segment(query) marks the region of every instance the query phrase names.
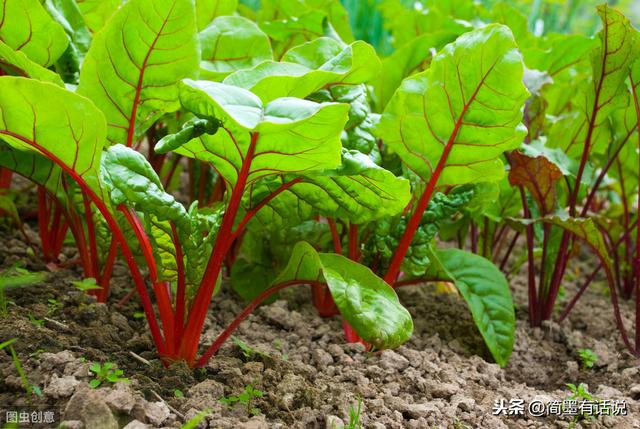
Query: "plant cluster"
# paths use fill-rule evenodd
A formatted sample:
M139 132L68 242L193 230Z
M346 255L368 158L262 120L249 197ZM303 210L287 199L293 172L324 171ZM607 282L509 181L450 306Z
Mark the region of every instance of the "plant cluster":
M529 318L533 326L551 319L569 262L585 243L601 263L559 318L564 318L599 269L606 272L618 325L629 351L640 354L640 310L637 317L635 346L629 339L618 310L617 295L640 302L637 245L638 143L640 44L638 33L622 13L606 5L597 8L603 26L597 36L530 33L521 12L503 2L489 7L475 2L422 1L410 9L399 0L384 1L379 8L391 52L381 58L372 45L354 38L346 11L338 0L241 1L139 0L101 2L66 0L1 0L0 31L0 182L6 189L14 172L37 184L39 230L43 259L56 265L67 236L73 237L85 280L74 285L106 302L115 261L120 258L128 267L154 343L165 366L178 359L202 368L255 307L287 287L309 285L314 306L322 316L342 316L346 341L361 341L371 350L397 347L410 338L414 323L395 292L398 287L436 281L451 283L466 302L495 362L505 366L514 346L515 313L506 275L528 264ZM231 287L249 304L209 346L200 343L213 296L223 287ZM524 257L514 250L519 242L527 242Z

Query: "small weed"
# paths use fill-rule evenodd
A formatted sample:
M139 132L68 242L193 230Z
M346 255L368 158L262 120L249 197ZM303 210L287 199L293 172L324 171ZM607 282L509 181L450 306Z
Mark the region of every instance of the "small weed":
M231 338L234 344L240 348L244 357L248 360L253 360L256 356L265 357L270 357L264 353L253 348L238 338L233 335Z
M133 317L135 319L141 319L145 318L145 313L140 311L141 312L134 312Z
M284 346L281 340L277 339L273 341L273 346L279 351L281 355L281 359L287 361L289 358L288 354L284 351Z
M55 299L52 298L47 300L48 305L47 316L50 316L54 314L62 307L62 303L61 303Z
M261 390L254 389L252 385L247 385L242 393L236 396L231 395L220 398L220 402L228 406L232 406L236 404L241 404L246 410L248 415L256 415L261 414L261 410L253 405L255 399L263 396L264 394Z
M179 389L175 389L174 392L174 396L177 398L182 398L184 397L184 393L180 390Z
M45 321L43 320L45 319L39 319L34 316L33 315L32 313L28 313L27 315L30 321L34 326L39 327L43 326Z
M102 365L99 363L93 363L90 367L90 371L95 374L95 378L89 382L90 387L95 389L103 383L107 382L110 383L115 383L120 381L127 383L129 382L128 378L122 377L123 371L117 368L116 364L111 362L107 362Z
M569 397L570 400L594 401L594 397L589 393L585 384L581 383L577 386L571 383L567 383L566 385L570 390L571 394ZM573 429L577 424L581 420L586 420L588 421L595 420L596 416L589 414L585 414L583 413L574 417L569 426L569 429Z
M349 420L348 424L345 428L352 429L362 429L362 425L360 421L361 417L362 397L358 397L357 409L350 405L349 412Z
M593 368L594 365L599 359L598 355L592 350L587 348L579 349L578 352L581 362L583 368L588 369Z
M96 284L96 279L94 278L85 278L85 279L78 281L71 281L71 284L77 289L83 292L94 290L102 289L102 287Z
M28 379L24 371L20 360L12 344L16 342L18 338L14 338L1 343L0 344L0 350L7 348L12 356L12 360L20 378L24 389L27 394L28 401L31 401L31 398L33 395L40 396L42 395L41 389L37 386L31 384Z

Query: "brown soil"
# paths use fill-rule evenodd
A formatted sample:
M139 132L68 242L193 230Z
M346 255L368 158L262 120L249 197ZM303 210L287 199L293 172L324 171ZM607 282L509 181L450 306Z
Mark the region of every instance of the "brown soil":
M69 284L80 277L76 268L54 272L45 284L8 292L9 316L0 320L0 341L17 337L15 348L31 384L40 387L43 395L27 398L9 354L0 351L0 422L5 411L28 405L59 410L67 427L94 429L109 428L177 427L203 409L210 413L198 428L331 428L349 424L349 411L361 401L360 421L365 428L560 428L577 427L640 428L640 363L626 353L615 327L609 302L601 283L592 286L566 322L533 329L527 325L523 276L513 279L518 319L516 349L506 369L492 363L464 303L456 294L438 294L429 286L405 288L398 295L414 316L415 330L413 338L398 350L367 354L360 345L343 343L340 320L320 318L309 303L308 291L302 289L284 294L281 299L256 311L237 331L237 338L258 352L247 356L238 345L230 341L204 369L194 371L179 365L166 369L160 365L143 321L134 316L140 309L135 299L121 308L114 304L131 288L125 267L117 267L110 304L98 304ZM625 417L606 416L572 425L570 417L492 416L493 404L500 399L563 400L570 395L565 383L584 383L598 399L626 400L629 414ZM33 272L47 269L27 248L19 235L0 230L0 270L19 261ZM242 307L235 295L225 291L215 298L205 330L204 343L209 343ZM94 390L88 388L90 362L115 362L131 383L108 384ZM249 416L246 407L224 405L219 398L240 394L248 384L264 393L250 405L260 411L258 416ZM600 357L593 369L581 369L578 349L590 348ZM588 262L578 262L569 277L580 278L588 267ZM632 304L624 302L621 309L629 327L633 316ZM31 321L29 317L44 320L42 324ZM574 286L568 285L567 295L571 295Z

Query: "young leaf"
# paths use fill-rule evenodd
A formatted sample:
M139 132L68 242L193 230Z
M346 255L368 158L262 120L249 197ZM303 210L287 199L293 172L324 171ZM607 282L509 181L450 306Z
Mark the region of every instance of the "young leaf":
M177 101L177 83L183 78L193 76L197 71L199 56L195 24L195 16L192 0L131 0L122 6L95 37L83 64L78 92L94 101L104 113L109 124L108 137L112 143L121 143L131 147L136 135L140 134L163 113L174 111L180 107Z
M0 137L10 145L20 150L34 151L53 161L68 172L76 174L84 179L90 188L99 196L102 192L99 177L100 158L106 134L106 125L103 115L90 100L52 84L24 78L4 76L0 78Z
M440 185L452 185L480 181L498 180L504 175L504 169L499 157L504 151L518 147L526 131L521 122L523 104L528 94L522 82L523 64L510 31L507 27L493 24L460 36L454 43L448 45L433 59L431 67L426 71L406 79L388 104L379 124L380 135L388 146L396 152L407 166L426 181L432 178Z
M413 330L413 324L410 314L400 303L394 290L366 267L337 254L318 254L312 246L305 242L300 242L294 247L289 264L272 284L297 281L326 282L334 300L343 317L354 329L362 339L379 349L398 347L409 339Z
M358 41L346 46L335 40L325 37L321 37L292 49L284 55L281 62L266 61L251 69L237 71L229 76L224 80L225 84L237 86L250 90L266 103L280 97L294 97L303 98L328 85L351 84L359 84L367 81L376 75L380 67L380 62L373 47L362 41Z
M0 0L0 40L11 48L24 53L34 62L45 67L50 66L60 57L67 47L68 39L62 26L55 22L38 0Z
M556 201L556 192L555 185L563 176L562 172L557 166L542 155L535 157L530 157L517 151L513 151L510 156L511 162L511 168L509 174L509 181L511 185L516 185L523 186L527 188L538 205L543 215L549 214L554 210Z
M502 272L488 260L478 255L457 249L436 250L432 255L432 262L425 277L440 280L449 280L453 282L469 306L474 320L496 362L501 366L505 366L513 349L515 330L515 312L509 286Z
M334 103L320 104L295 98L281 98L264 105L257 96L246 90L224 84L186 79L180 86L180 99L183 107L200 117L216 117L223 123L222 129L212 136L206 135L197 140L193 140L176 150L178 154L212 163L227 183L235 183L242 164L252 146L251 161L247 184L271 174L308 172L337 167L340 163L340 134L347 117L348 106ZM162 147L156 147L156 151L162 152Z
M220 81L228 75L238 70L251 68L265 61L273 60L270 42L268 37L254 22L239 16L223 16L215 19L206 29L199 33L202 59L200 66L200 77L204 79Z

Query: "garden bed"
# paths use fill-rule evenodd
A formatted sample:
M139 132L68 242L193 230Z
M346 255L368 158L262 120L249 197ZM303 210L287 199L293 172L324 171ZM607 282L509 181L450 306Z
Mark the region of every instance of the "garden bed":
M96 303L69 283L80 278L76 270L59 270L44 284L9 293L10 314L0 326L0 338L18 337L14 345L30 382L42 389L42 396L34 397L31 405L59 411L70 427L177 427L201 410L210 410L210 428L323 428L348 424L350 407L355 409L361 397L361 422L365 428L460 428L471 427L494 428L569 427L570 419L499 416L492 415L494 404L501 399L562 400L571 395L565 383L585 383L597 399L626 400L628 416L602 417L582 427L635 428L640 422L640 374L638 363L626 353L613 324L612 313L600 283L593 285L564 324L531 329L525 319L524 282L520 276L513 280L518 318L514 353L504 370L486 360L490 356L462 300L453 293L437 293L433 286L402 288L398 294L415 319L415 333L410 341L396 350L369 354L358 344L345 344L338 319L321 319L309 301L306 287L281 295L281 299L260 308L236 331L237 338L256 352L242 349L237 342L230 342L200 371L180 366L163 369L142 320L135 317L140 309L135 296L123 307L115 304L131 287L125 267L117 267L113 288L114 296L108 305ZM7 409L28 405L23 388L9 355L1 354L0 402ZM242 309L238 298L224 289L218 297L206 324L205 337L209 341ZM46 269L37 258L29 257L23 241L3 230L0 251L2 269L19 260L35 271ZM130 382L90 389L87 383L94 378L88 370L91 362L115 362ZM260 414L250 418L244 406L229 407L219 399L240 394L248 384L264 393L251 404ZM599 357L592 369L582 369L578 349L591 348ZM633 308L626 301L622 307L624 318L631 319ZM44 321L40 327L29 316ZM130 353L149 361L149 366ZM578 266L588 268L590 260ZM176 389L184 394L176 398Z

